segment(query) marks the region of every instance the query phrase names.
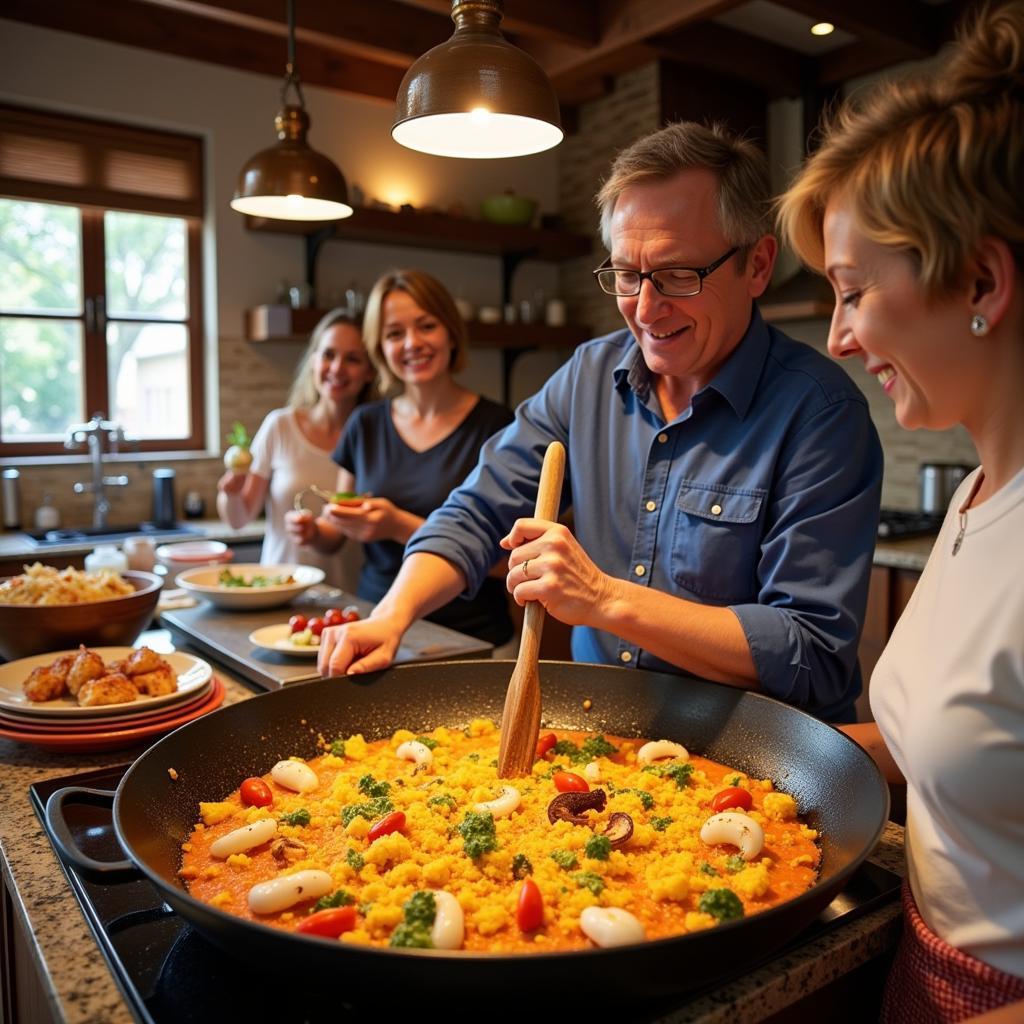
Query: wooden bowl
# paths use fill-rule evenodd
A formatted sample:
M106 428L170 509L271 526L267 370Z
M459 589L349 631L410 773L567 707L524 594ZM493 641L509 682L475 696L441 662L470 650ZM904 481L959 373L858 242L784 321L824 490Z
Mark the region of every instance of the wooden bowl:
M134 594L100 601L58 605L16 605L0 604L0 655L8 661L46 652L76 649L80 643L89 646L130 646L152 621L163 582L156 574L140 571L126 571L120 575L135 588Z

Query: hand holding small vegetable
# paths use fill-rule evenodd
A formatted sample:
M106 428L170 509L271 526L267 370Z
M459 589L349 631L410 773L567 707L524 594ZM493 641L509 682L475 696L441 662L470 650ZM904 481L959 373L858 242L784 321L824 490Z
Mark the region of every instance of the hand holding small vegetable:
M253 461L249 448L251 440L243 424L239 422L235 422L230 433L226 436L230 446L224 456L224 465L229 471L242 474L247 473Z

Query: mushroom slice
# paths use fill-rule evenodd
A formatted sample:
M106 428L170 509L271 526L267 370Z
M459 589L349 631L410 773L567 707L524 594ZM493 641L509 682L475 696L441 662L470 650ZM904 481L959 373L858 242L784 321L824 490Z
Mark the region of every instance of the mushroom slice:
M605 807L607 798L604 790L599 788L588 792L570 792L559 794L549 803L547 811L549 821L554 824L561 820L569 821L574 824L583 825L587 824L587 819L582 812L590 809L601 811Z
M614 812L610 816L607 824L602 834L609 839L613 849L623 845L630 839L633 833L633 822L631 816L623 812Z

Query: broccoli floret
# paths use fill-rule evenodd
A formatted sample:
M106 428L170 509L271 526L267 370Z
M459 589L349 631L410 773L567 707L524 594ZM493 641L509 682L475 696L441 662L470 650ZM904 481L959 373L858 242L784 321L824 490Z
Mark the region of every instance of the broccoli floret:
M590 761L602 756L609 757L618 752L618 749L605 739L604 735L597 735L589 738L583 742L580 752L582 756L581 760Z
M651 824L654 829L659 832L665 831L669 825L673 822L673 818L669 816L656 816L651 818Z
M440 744L437 740L427 736L423 735L415 737L416 741L423 744L431 750L435 749Z
M585 856L592 859L601 860L608 860L611 850L611 841L607 836L599 835L593 835L588 840L585 847Z
M700 871L703 873L713 877L719 877L719 872L713 865L708 862L703 862L700 867Z
M523 854L519 853L513 857L512 866L512 874L514 879L522 879L533 873L533 866L529 859Z
M391 812L394 808L392 802L385 797L381 797L365 803L347 805L341 809L341 819L343 826L347 827L354 818L361 816L369 821L373 821Z
M578 861L576 856L572 851L566 850L557 850L550 854L552 860L554 860L559 867L566 871L574 869L578 866Z
M427 802L427 806L446 806L450 809L455 809L456 805L456 800L451 794L443 793L429 798Z
M472 752L466 755L467 759L468 759L474 762L478 762L480 757L479 753L475 752Z
M340 889L329 895L320 898L313 907L313 912L327 909L341 907L353 904L355 900L353 896L345 890Z
M642 771L647 773L654 774L662 778L669 778L676 782L677 788L682 789L686 788L694 770L693 764L674 763L667 765L647 765L643 767Z
M403 905L404 918L409 924L431 926L434 922L436 915L436 899L432 892L425 890L417 890Z
M378 782L371 774L367 773L359 778L358 785L359 790L365 795L371 798L386 798L390 792L391 784L385 781Z
M710 889L701 895L698 906L700 911L711 915L719 921L725 921L744 917L744 909L742 903L737 895L729 889Z
M430 949L433 945L430 935L430 930L419 925L412 925L407 922L402 922L392 932L389 943L391 947L402 948L419 948Z
M593 872L580 872L572 876L580 888L588 888L594 896L600 896L605 886L604 879L599 875Z
M362 854L350 847L346 853L346 861L353 870L357 872L363 868L365 860Z
M389 944L393 947L418 948L432 948L433 944L429 935L436 916L436 900L432 891L418 890L403 905L404 920L396 927L391 936Z
M740 854L729 855L725 862L726 869L731 873L737 873L746 867L746 862Z
M498 848L493 814L487 812L480 812L468 811L457 829L464 839L464 853L473 860Z
M580 750L579 746L570 740L564 739L559 739L551 750L555 756L561 756L569 758L575 764L580 756Z
M309 825L311 820L310 812L304 808L300 808L295 811L281 815L280 821L290 825L304 827Z
M345 757L346 741L342 738L338 738L331 742L330 747L330 753L336 756L341 757Z

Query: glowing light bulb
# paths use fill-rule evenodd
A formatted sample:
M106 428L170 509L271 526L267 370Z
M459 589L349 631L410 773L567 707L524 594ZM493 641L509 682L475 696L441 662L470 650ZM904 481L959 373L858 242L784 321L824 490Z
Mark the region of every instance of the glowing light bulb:
M811 34L818 36L825 36L834 32L834 26L832 23L824 22L820 22L811 26L810 30Z
M487 123L490 117L490 113L486 108L478 107L471 110L470 115L471 120L474 125L483 125Z

